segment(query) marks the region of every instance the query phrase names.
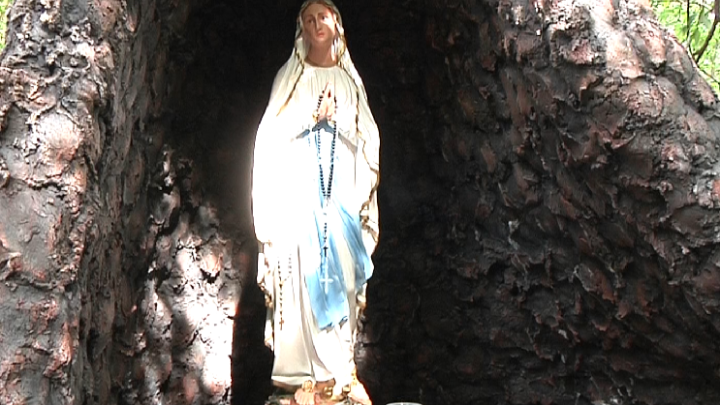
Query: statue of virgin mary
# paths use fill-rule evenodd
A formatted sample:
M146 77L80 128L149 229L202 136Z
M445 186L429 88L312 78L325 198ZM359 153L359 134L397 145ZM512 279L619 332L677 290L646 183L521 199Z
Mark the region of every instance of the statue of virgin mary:
M369 403L363 387L354 378L353 349L358 312L364 301L364 287L374 268L370 256L376 246L379 230L376 192L379 180L379 133L368 104L365 88L348 52L340 12L330 0L310 0L303 3L298 17L295 45L289 60L280 69L274 81L268 106L259 126L255 143L252 190L254 225L260 248L258 260L258 283L265 293L268 312L266 327L266 342L274 351L272 378L275 385L295 391L295 401L301 405L312 405L322 394L338 396L349 388L357 387L354 400Z

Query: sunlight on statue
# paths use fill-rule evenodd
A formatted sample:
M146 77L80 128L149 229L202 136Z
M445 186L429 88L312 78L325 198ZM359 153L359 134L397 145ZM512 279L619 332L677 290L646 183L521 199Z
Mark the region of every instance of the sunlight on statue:
M376 245L378 236L377 188L379 179L379 133L369 107L364 86L347 50L340 12L330 0L316 0L303 3L298 17L295 45L291 56L279 71L274 82L269 103L258 129L255 146L252 191L254 224L260 247L258 262L258 283L266 295L268 310L265 343L275 351L272 378L275 385L294 393L292 400L300 405L340 402L347 396L355 402L370 404L363 386L356 380L353 355L357 318L364 305L365 286L374 269L370 257Z

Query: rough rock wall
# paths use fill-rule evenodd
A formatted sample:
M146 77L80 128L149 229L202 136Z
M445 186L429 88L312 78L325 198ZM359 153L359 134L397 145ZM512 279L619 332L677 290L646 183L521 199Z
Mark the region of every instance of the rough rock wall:
M670 404L708 404L720 401L718 289L720 273L716 263L718 232L717 148L720 125L716 99L679 45L656 24L643 1L491 1L425 2L422 19L429 49L417 86L425 90L425 104L411 94L397 104L424 105L431 120L409 112L421 123L396 133L383 130L384 156L420 157L421 166L409 167L408 180L386 192L385 221L396 203L406 209L385 228L376 258L377 270L370 284L366 320L359 354L362 361L361 377L367 382L376 403L411 399L427 404L591 404L608 403Z
M235 242L218 235L218 219L211 202L201 200L191 164L176 154L170 143L174 101L188 61L172 52L173 45L180 40L194 2L36 1L17 0L9 15L10 36L0 67L2 127L0 135L0 340L0 403L87 403L228 403L234 315L239 298L237 270L243 261Z
M149 117L158 112L145 75L155 72L148 54L128 47L128 39L152 27L148 17L136 8L127 9L119 2L45 2L17 0L9 15L10 36L1 62L3 129L0 139L0 160L4 169L0 199L0 226L2 306L0 380L0 403L72 403L115 402L111 392L116 374L110 368L131 365L131 357L123 357L112 337L114 330L133 315L132 268L123 268L125 235L116 231L129 216L134 202L143 200L139 195L144 181L147 137L140 137L136 126L145 126ZM132 106L144 102L142 109Z

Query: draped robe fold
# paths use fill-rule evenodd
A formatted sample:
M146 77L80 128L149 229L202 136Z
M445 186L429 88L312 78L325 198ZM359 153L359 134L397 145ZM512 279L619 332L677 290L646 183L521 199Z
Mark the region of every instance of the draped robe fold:
M297 81L288 80L287 63L277 75L268 108L259 128L255 144L252 194L255 231L261 247L258 263L258 282L267 294L269 302L265 340L274 350L273 381L297 387L307 380L322 381L333 379L341 386L349 383L354 366L353 349L358 299L362 299L366 282L372 273L371 255L378 240L377 196L379 139L376 125L369 109L364 91L347 71L339 66L324 68L305 65ZM330 160L334 126L326 122L314 123L313 112L318 108L318 98L328 82L334 85L337 103L334 119L337 130L333 163ZM320 165L324 174L324 183L327 190L331 166L333 171L330 201L324 201L320 179ZM324 267L322 249L325 222L328 228L328 251Z

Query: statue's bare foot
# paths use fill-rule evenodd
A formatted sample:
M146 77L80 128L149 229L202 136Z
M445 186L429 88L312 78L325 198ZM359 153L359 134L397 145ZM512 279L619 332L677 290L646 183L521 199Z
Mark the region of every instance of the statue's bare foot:
M301 387L297 389L294 395L294 402L298 405L315 405L315 383L310 380L305 381Z

